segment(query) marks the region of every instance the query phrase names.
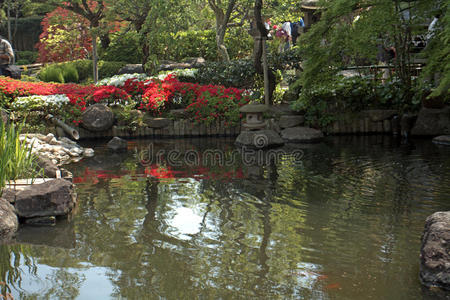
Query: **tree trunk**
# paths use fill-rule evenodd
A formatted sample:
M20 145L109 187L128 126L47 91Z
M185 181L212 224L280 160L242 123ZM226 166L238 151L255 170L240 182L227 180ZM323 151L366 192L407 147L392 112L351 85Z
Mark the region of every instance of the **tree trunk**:
M257 73L264 76L264 68L262 63L263 47L263 41L262 37L267 37L267 31L262 21L261 11L262 9L262 0L255 0L254 13L255 18L256 26L258 33L254 38L255 39L253 56L254 62L254 66ZM272 69L268 69L268 91L265 87L265 94L267 93L269 100L269 105L273 104L273 93L275 89L276 85L276 77Z
M226 47L224 43L224 39L229 21L236 4L236 0L229 0L226 12L223 11L222 8L217 5L216 1L210 0L208 2L215 15L216 19L216 42L218 49L219 54L223 61L231 61Z
M98 66L97 47L97 36L94 32L92 35L92 45L93 63L93 75L94 83L97 83L98 79Z
M224 61L230 61L230 58L226 47L224 43L225 31L227 30L223 30L221 27L220 31L218 28L216 35L216 41L219 53L219 54Z
M11 0L8 0L7 5L7 23L8 39L11 44L13 43L12 39L11 28L11 18L10 14L11 4Z

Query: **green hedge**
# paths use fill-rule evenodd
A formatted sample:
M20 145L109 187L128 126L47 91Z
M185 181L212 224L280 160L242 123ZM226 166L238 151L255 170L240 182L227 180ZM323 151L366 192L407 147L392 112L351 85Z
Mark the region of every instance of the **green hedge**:
M131 64L137 64L142 63L142 52L139 46L139 42L137 34L133 32L129 32L125 33L117 34L111 36L111 42L106 49L99 48L99 56L101 60L108 61L116 61L125 62Z
M47 66L42 69L41 70L38 75L40 80L48 82L52 81L57 82L74 82L75 79L77 84L78 83L89 81L93 79L92 72L93 74L93 66L91 60L75 60L75 61L53 64ZM98 67L99 79L110 77L117 74L118 72L127 63L121 62L116 62L98 61Z
M38 52L36 51L17 51L15 52L16 58L15 60L17 65L24 65L31 64L35 63L38 55Z

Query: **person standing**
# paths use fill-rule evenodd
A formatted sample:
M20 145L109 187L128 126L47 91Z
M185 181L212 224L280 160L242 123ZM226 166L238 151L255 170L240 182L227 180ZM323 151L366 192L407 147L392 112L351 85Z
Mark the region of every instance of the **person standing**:
M284 51L286 51L291 47L292 39L291 24L289 21L282 23L282 29L285 33L286 37L285 38L285 42Z
M11 44L5 39L1 36L0 37L0 76L8 76L11 74L6 69L9 65L13 63L14 59L14 53Z

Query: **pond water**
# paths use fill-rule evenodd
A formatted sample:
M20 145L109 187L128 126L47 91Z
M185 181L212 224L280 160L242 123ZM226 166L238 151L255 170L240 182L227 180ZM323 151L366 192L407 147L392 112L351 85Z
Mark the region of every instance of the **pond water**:
M416 140L406 145L387 136L333 137L318 145L289 145L276 152L236 152L231 139L139 140L130 141L128 154L110 154L104 147L105 141L95 143L96 156L68 167L74 174L79 204L70 220L59 220L55 227L21 227L15 243L0 246L0 288L3 294L10 292L15 299L237 299L434 299L448 296L422 288L418 279L420 240L426 217L436 211L450 210L450 149L434 145L428 140Z

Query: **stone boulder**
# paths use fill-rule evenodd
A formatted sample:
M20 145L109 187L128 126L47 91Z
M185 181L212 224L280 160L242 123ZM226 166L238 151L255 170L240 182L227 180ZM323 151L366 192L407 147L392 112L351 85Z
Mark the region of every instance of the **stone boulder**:
M267 148L271 148L281 146L285 143L284 142L279 135L279 134L272 130L266 130L248 131L242 131L236 139L235 144L240 147L247 147L260 149Z
M19 217L27 218L51 216L60 216L69 214L74 207L76 202L76 195L73 189L72 183L63 179L56 179L40 184L34 184L20 191L16 194L15 205L16 212Z
M128 146L127 145L127 141L118 137L113 137L107 144L107 148L113 151L126 151Z
M186 109L182 108L183 109L174 109L170 110L170 114L177 119L184 119L189 115Z
M44 156L37 156L36 163L39 168L40 168L42 173L43 173L43 177L48 178L58 178L58 176L61 178L70 178L72 177L72 173L66 170L67 169L60 168L55 164L48 158Z
M107 106L103 104L95 104L89 106L82 114L81 119L82 117L82 126L88 130L96 132L105 131L109 129L113 126L115 118L114 119L114 114L111 109Z
M8 124L9 122L9 118L10 118L8 113L2 109L0 109L0 122L4 124Z
M280 128L284 129L287 128L296 127L304 124L305 120L304 116L300 115L284 115L282 116L281 116L278 123Z
M443 135L441 136L436 137L433 139L433 143L438 144L445 145L449 145L450 147L450 135Z
M11 205L7 200L0 198L0 241L10 239L18 229L18 218L15 212L14 206Z
M118 75L126 74L145 73L143 68L142 64L127 64L118 71Z
M437 212L430 216L426 220L425 229L422 237L422 241L420 257L420 279L423 285L430 287L435 286L446 290L450 290L450 211L445 212Z
M418 118L411 132L412 135L420 136L427 136L450 135L450 106L442 109L436 109L422 108L419 113Z
M158 118L148 117L144 119L144 123L148 126L146 127L158 129L163 128L170 126L173 121L171 119L165 118Z
M276 105L270 106L269 111L273 116L278 117L285 115L301 115L301 113L297 111L294 111L289 104L278 104L280 105Z
M373 122L377 122L387 120L393 119L391 118L399 113L398 112L397 110L383 110L379 109L377 110L368 110L362 111L362 115L365 117L367 117Z
M319 130L307 127L293 127L291 128L287 128L281 131L281 136L285 141L290 142L296 142L309 143L318 142L324 138L323 133Z

